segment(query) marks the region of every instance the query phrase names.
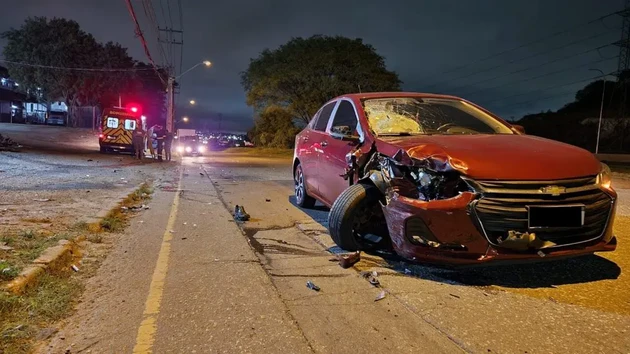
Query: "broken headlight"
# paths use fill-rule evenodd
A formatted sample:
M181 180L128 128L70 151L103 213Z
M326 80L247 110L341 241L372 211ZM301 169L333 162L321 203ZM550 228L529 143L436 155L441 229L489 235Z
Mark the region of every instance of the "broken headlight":
M601 170L597 177L596 181L597 185L604 189L611 190L612 188L612 174L610 169L606 164L602 163L601 166Z
M410 172L410 174L416 183L419 199L427 201L429 200L446 199L455 197L464 191L471 190L468 186L460 177L456 171L442 172L435 172L425 169L420 168Z

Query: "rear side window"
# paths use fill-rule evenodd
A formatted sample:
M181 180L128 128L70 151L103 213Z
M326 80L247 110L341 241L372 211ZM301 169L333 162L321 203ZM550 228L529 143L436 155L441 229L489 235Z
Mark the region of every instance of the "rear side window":
M109 117L107 119L107 125L106 123L107 128L118 128L119 122L119 121L117 118Z
M135 130L136 128L136 122L135 120L131 120L127 119L126 121L125 119L125 129L128 130Z
M349 126L351 131L356 131L358 121L353 106L349 101L343 100L340 104L335 114L332 126Z
M328 124L329 119L336 102L332 102L325 106L324 106L314 126L314 129L320 131L325 131Z

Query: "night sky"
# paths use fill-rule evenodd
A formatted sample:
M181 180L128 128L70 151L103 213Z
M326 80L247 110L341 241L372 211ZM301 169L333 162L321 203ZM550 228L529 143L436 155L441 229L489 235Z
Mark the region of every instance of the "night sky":
M574 92L588 82L571 83L600 75L587 69L598 68L609 74L617 69L618 47L610 46L596 51L591 49L620 40L621 17L617 16L578 27L566 33L503 55L479 62L484 58L575 26L622 8L624 0L478 0L442 1L413 0L367 1L245 0L215 1L183 0L184 70L205 59L213 61L213 68L200 67L182 77L177 116L188 115L194 120L209 119L211 128L215 127L218 113L223 114L223 128L244 131L252 125L252 109L246 106L239 75L247 66L250 59L266 48L275 48L293 37L319 34L361 37L385 57L389 69L399 72L405 90L456 94L476 102L505 118L520 118L523 114L558 108L573 99ZM124 0L35 0L12 1L3 0L3 9L0 13L0 31L19 26L27 16L63 17L73 19L100 41L116 41L127 47L135 59L146 61ZM155 59L161 59L154 38L139 0L132 0ZM155 9L161 19L160 0L153 0ZM191 109L186 102L196 99L197 106ZM170 0L174 12L177 0ZM165 8L167 0L161 0Z

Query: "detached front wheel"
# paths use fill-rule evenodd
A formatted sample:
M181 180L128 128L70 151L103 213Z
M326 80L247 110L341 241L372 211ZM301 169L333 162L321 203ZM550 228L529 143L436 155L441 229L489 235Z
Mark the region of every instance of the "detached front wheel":
M389 238L385 218L379 202L383 196L376 187L366 184L355 184L346 189L335 201L329 213L329 231L332 239L341 248L348 251L360 251L386 248L389 244Z

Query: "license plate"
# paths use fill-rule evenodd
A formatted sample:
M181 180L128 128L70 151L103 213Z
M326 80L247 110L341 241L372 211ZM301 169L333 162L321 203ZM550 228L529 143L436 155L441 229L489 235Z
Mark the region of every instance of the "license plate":
M585 212L585 205L560 205L558 206L528 206L528 225L530 229L545 228L578 228L584 226Z

